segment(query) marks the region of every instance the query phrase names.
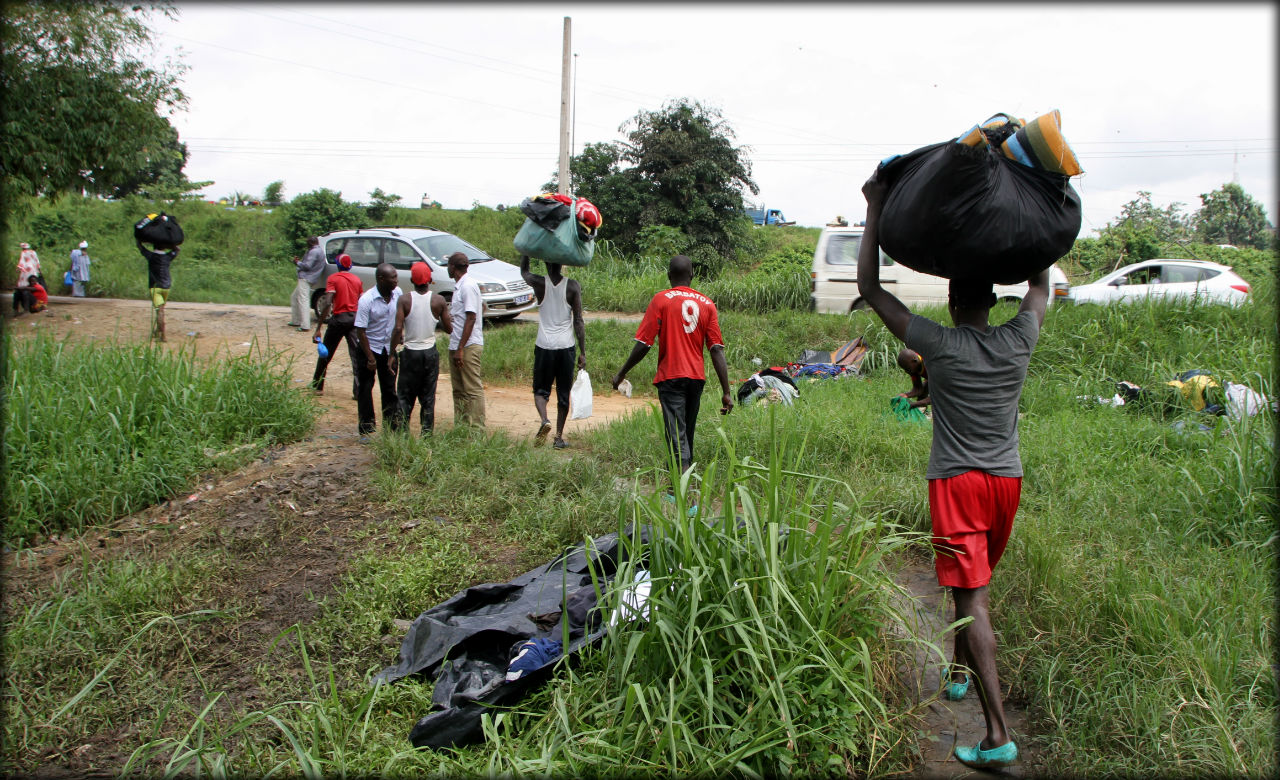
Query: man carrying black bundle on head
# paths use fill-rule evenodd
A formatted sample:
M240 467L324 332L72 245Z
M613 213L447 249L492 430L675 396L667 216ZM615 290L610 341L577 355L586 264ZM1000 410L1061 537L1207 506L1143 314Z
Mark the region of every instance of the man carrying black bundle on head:
M149 292L153 306L153 317L151 335L152 340L166 341L165 330L165 308L171 287L170 266L180 251L180 247L161 244L155 244L155 251L148 250L141 240L136 240L138 249L148 264Z
M976 676L987 732L975 747L956 746L955 757L970 766L995 768L1010 765L1017 757L1017 747L1007 730L996 667L996 643L989 613L988 583L1008 541L1019 500L1023 472L1018 449L1017 410L1028 363L1046 313L1049 289L1047 268L1032 277L1018 313L1006 323L992 328L988 318L995 299L991 281L952 279L948 307L955 327L946 327L913 313L897 298L881 286L879 278L879 221L887 189L876 173L862 186L869 205L858 260L858 291L894 335L920 356L928 367L929 396L934 410L932 444L926 475L938 582L953 592L957 621L967 617L973 621L956 633L953 663L944 673L947 699L960 700L969 688L968 670Z

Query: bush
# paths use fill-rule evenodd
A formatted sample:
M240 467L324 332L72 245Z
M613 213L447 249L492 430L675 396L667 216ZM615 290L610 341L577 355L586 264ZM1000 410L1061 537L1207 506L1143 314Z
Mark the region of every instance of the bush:
M286 240L296 253L304 251L309 237L322 235L335 230L367 227L370 223L365 209L357 204L342 201L341 193L325 188L296 196L285 208L284 231Z

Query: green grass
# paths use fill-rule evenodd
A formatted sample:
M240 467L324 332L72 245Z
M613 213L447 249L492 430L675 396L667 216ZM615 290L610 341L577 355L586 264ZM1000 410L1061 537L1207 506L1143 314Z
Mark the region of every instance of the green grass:
M135 639L152 618L215 609L213 571L186 563L86 563L77 574L24 598L21 611L8 614L8 652L6 754L22 772L75 743L64 722L123 729L122 751L148 770L201 766L211 774L664 774L891 774L909 760L909 705L895 693L889 671L901 646L881 633L887 623L883 558L907 537L929 527L924 475L930 429L897 422L887 402L909 384L891 360L899 346L871 316L724 313L731 377L792 358L806 347L829 349L859 334L869 341L868 378L803 382L796 407L746 407L720 417L714 378L708 385L695 447L702 492L698 519L675 523L649 495L664 477L657 414L644 410L576 438L574 450L558 453L505 437L444 430L429 438L378 436L377 507L343 584L326 597L318 619L287 637L253 672L263 698L232 707L198 682L182 640L198 644L197 631L161 620ZM1015 533L991 587L1001 673L1009 697L1028 704L1027 746L1058 774L1117 776L1273 776L1276 766L1274 414L1198 432L1194 414L1099 406L1076 395L1110 395L1114 379L1157 388L1178 371L1199 367L1273 395L1274 286L1259 284L1253 302L1238 310L1159 304L1108 308L1052 308L1022 393L1020 438L1026 476ZM564 547L637 520L661 524L649 558L667 573L650 629L618 631L603 650L487 724L488 743L454 752L413 751L406 732L430 706L430 685L411 680L371 690L368 675L395 661L396 619L409 619L470 584L508 578L547 560ZM490 382L528 381L530 328L512 325L486 332L486 378ZM634 323L591 322L587 348L598 393L631 348ZM52 673L47 648L79 647L62 677ZM639 393L649 393L655 355L630 375ZM727 507L748 520L744 527L715 522Z
M170 352L144 345L96 344L87 347L41 335L27 340L4 339L8 368L5 378L5 540L11 544L111 520L170 497L204 470L233 468L251 459L268 443L293 441L311 430L315 407L291 385L285 365L258 349L200 364L189 348Z

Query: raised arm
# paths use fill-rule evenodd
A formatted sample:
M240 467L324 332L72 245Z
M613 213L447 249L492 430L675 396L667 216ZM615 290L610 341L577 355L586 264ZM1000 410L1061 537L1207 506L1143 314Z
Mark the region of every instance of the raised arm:
M539 303L541 302L545 294L545 276L534 274L530 271L529 258L527 255L521 255L520 269L522 277L527 284L532 288Z
M906 328L911 316L910 310L895 296L881 286L879 275L879 255L878 222L886 188L878 179L877 174L873 174L862 187L868 203L864 231L859 251L857 269L857 279L860 296L878 315L892 334L901 340L905 340Z
M1050 292L1050 272L1047 268L1028 280L1028 290L1021 303L1019 313L1026 311L1032 311L1037 319L1039 325L1043 325L1046 314L1048 300Z

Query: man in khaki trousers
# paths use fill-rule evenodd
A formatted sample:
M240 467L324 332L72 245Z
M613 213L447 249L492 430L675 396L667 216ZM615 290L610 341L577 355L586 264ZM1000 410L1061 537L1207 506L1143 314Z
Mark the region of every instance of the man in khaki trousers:
M467 275L470 261L464 253L456 252L448 257L448 271L455 284L450 310L454 326L450 336L451 384L453 395L455 427L465 425L483 428L485 423L485 403L481 371L481 359L483 348L483 302L478 285Z

